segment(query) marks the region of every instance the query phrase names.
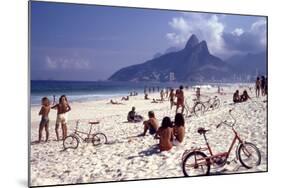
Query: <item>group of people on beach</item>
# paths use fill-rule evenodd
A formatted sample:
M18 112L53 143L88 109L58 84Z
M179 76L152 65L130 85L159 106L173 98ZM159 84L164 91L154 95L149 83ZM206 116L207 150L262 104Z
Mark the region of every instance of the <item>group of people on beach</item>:
M185 121L183 116L181 113L177 113L175 116L174 122L173 123L169 117L164 117L162 121L161 126L159 126L158 120L157 120L153 111L149 111L148 113L148 117L149 119L143 122L144 128L144 129L143 133L139 135L141 136L145 136L148 131L150 135L153 135L155 139L159 139L159 147L160 151L166 151L170 150L173 146L174 145L176 146L183 142L185 134Z
M257 99L260 95L264 96L267 95L268 91L268 82L267 77L263 76L260 76L259 78L259 75L256 79L255 86L256 95Z
M53 101L53 105L52 107L50 101L47 97L43 97L41 100L41 108L39 112L40 117L41 115L41 120L39 124L39 137L37 143L40 143L42 139L42 135L43 129L45 129L46 137L45 141L47 142L49 138L49 114L51 110L52 109L53 109L57 110L57 114L56 121L55 129L57 140L57 141L61 140L59 138L59 127L61 124L62 132L62 140L63 138L64 140L67 135L67 121L68 119L67 114L71 109L66 96L62 95L59 99L59 103L57 104L56 105Z
M248 95L247 89L246 91L245 89L241 95L240 96L239 91L240 90L236 90L233 95L233 102L236 103L245 102L249 100L250 99L252 98Z

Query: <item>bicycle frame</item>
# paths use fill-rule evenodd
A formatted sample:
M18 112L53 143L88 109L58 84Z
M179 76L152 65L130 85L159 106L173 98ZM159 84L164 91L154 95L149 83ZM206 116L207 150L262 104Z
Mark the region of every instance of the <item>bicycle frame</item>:
M209 144L205 134L203 134L204 139L207 147L200 148L196 148L192 150L193 152L200 151L205 151L207 150L210 154L211 155L203 158L197 159L195 157L195 164L193 165L202 165L206 163L207 162L209 164L213 164L217 161L215 160L219 158L225 157L225 160L227 160L237 140L241 144L243 143L242 139L241 139L235 129L232 126L232 131L233 131L235 135L229 148L227 152L217 153L219 154L213 154L213 152Z
M79 121L78 122L77 120L76 127L73 134L78 137L84 142L88 141L86 140L89 139L92 131L92 128L93 124L91 124L90 129L88 133L84 132L78 130ZM86 135L88 136L85 138L84 138L79 134Z

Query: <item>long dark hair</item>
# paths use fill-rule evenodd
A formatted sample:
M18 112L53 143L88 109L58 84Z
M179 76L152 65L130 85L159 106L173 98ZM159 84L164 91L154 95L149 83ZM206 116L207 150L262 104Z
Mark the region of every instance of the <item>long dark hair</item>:
M185 121L183 115L181 113L177 113L175 117L175 126L177 127L184 126L185 125Z
M170 118L168 117L164 117L162 121L161 127L164 128L172 127L172 122Z
M62 98L65 98L66 102L68 102L66 95L61 95L59 99L59 103L62 103Z

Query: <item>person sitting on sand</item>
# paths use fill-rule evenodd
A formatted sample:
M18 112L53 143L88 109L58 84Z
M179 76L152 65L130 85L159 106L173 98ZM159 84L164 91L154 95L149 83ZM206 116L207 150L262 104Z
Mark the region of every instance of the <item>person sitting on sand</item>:
M144 119L143 118L141 115L137 115L136 110L135 112L135 107L132 107L132 110L128 113L127 118L128 122L140 122Z
M240 102L239 90L236 90L234 94L233 95L233 102L236 103Z
M170 104L170 108L171 110L174 104L175 104L174 100L175 96L174 89L171 89L170 91L169 98Z
M184 106L185 108L184 103L184 96L183 87L182 85L178 88L180 89L176 91L178 91L176 94L177 99L176 108L176 114L180 106L182 108L181 111L182 114L184 111Z
M61 123L62 129L62 138L65 139L67 135L67 118L68 120L67 114L71 109L70 105L68 103L67 99L65 95L62 95L59 99L59 103L50 108L53 109L57 109L57 114L56 125L55 129L56 133L57 141L59 141L59 134L58 132L59 126Z
M144 126L144 131L141 135L141 136L145 136L147 131L148 130L150 131L148 132L152 135L154 135L158 129L159 125L159 124L156 118L155 119L155 115L153 111L149 111L148 114L149 119L143 122Z
M247 101L248 99L252 99L251 98L248 94L246 90L244 90L242 95L240 97L240 101L243 102Z
M121 102L123 100L128 101L129 100L129 96L125 97L122 97Z
M158 103L158 101L157 100L153 98L151 103Z
M149 100L148 95L149 94L145 93L144 98L145 100Z
M156 134L155 137L156 139L159 135L159 145L160 151L169 151L173 146L171 140L173 132L172 126L173 126L170 118L168 117L164 117L162 121L161 127L158 129Z
M173 130L173 134L174 138L173 141L173 145L178 145L182 143L185 135L185 129L184 124L185 126L185 121L183 115L181 113L177 113L175 117Z
M41 120L39 126L39 134L38 143L40 143L42 138L42 133L43 129L45 129L46 135L45 141L47 142L49 138L49 118L48 116L51 108L50 106L50 102L48 98L47 97L43 97L41 101L42 106L39 112L39 115L41 115Z

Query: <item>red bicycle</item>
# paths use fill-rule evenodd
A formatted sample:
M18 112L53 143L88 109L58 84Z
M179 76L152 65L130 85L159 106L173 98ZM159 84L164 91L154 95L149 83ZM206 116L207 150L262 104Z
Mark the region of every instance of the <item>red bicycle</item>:
M236 150L236 158L238 158L240 162L245 168L249 169L254 167L260 165L261 159L261 155L259 150L254 144L249 142L243 141L234 128L235 123L236 125L236 120L231 113L232 110L229 110L229 115L233 118L234 122L229 124L226 120L220 123L215 127L218 128L222 125L225 125L231 128L234 134L233 140L228 150L228 151L222 153L214 154L213 153L207 139L206 134L209 130L202 128L198 128L198 133L203 136L207 147L199 148L195 148L190 150L186 150L183 154L182 159L182 169L185 176L197 176L208 175L210 171L210 165L216 165L220 167L224 166L227 162L228 157L229 157L235 143L238 139L238 144ZM208 151L209 155L206 154Z

